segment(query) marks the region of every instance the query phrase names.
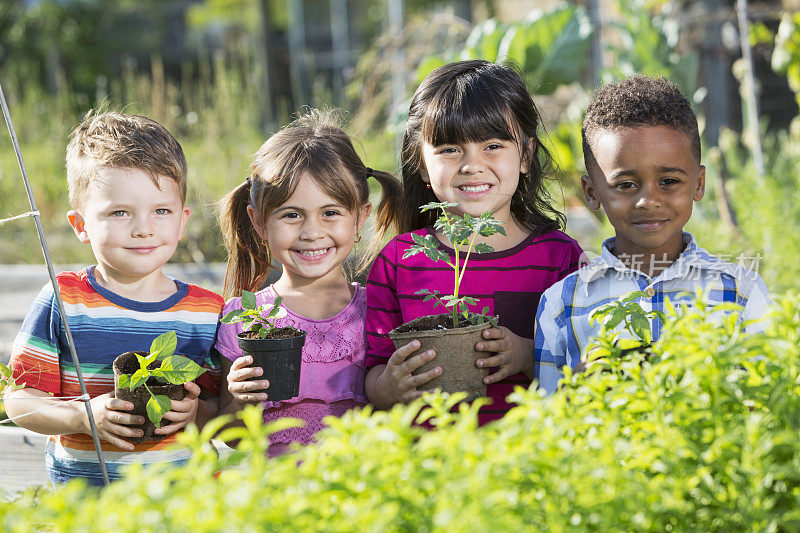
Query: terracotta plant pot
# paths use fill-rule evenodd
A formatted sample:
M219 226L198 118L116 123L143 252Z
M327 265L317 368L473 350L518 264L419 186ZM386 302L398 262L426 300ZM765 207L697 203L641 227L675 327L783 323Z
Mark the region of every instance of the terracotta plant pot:
M437 388L449 393L458 392L467 392L467 402L486 395L486 385L482 382L489 370L478 368L475 364L475 360L488 357L488 353L475 350L475 344L481 340L481 331L492 326L489 322L452 329L445 329L441 326L452 328L452 314L423 316L400 326L389 332L396 349L416 339L420 341L420 352L432 349L437 353L435 358L418 369L414 374L422 373L438 366L442 367L442 374L422 386L421 389Z
M260 380L267 379L270 384L268 389L261 389L253 392L266 392L269 401L280 401L290 399L298 396L302 355L302 349L305 343L306 336L304 331L302 335L294 337L273 339L249 338L243 338L240 333L237 338L242 353L253 357L253 365L263 368L263 374L255 379Z
M138 426L131 426L141 428L144 432L143 436L137 438L125 437L129 442L138 443L149 441L159 441L165 439L166 435L158 435L154 433L156 428L147 416L146 405L151 396L145 386L140 386L132 390L125 388L120 389L118 385L120 374L132 374L140 368L136 355L147 356L149 352L127 352L118 356L113 363L115 389L114 393L116 398L134 403L134 408L130 413L144 417L145 422ZM186 390L183 385L165 384L151 378L146 383L152 393L156 395L164 395L174 400L183 400ZM150 368L157 368L160 363L157 361L151 364ZM167 421L162 421L162 426Z

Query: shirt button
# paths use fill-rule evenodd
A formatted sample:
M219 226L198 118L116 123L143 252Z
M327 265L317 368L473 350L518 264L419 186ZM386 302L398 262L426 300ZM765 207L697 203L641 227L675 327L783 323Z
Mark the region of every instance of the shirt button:
M648 296L652 298L655 294L655 290L651 287L647 287L645 291L646 292Z

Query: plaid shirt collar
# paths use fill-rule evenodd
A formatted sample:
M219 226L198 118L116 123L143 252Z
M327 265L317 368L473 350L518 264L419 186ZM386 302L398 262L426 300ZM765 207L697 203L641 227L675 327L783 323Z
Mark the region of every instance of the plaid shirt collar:
M695 238L689 232L682 232L682 240L686 246L675 262L657 276L651 280L651 285L658 281L666 281L678 278L684 278L692 268L704 270L714 270L733 275L738 267L730 263L721 260L697 245ZM643 272L626 267L621 260L610 251L615 248L616 238L612 237L604 241L602 247L600 255L579 270L579 275L588 296L589 283L605 276L612 270L630 276L635 273L646 276Z

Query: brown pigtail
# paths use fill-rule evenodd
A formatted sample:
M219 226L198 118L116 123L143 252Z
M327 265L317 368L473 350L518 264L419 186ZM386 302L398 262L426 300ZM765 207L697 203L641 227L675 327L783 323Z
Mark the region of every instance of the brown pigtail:
M254 291L259 289L269 273L270 265L270 255L268 247L263 243L251 222L246 209L251 203L251 186L249 180L234 189L221 200L218 207L221 228L228 255L228 260L223 289L223 295L226 299L240 295L243 289Z
M372 171L370 175L375 178L381 187L382 193L375 216L376 220L373 234L370 240L365 253L359 258L356 268L357 273L361 273L368 269L375 257L382 247L386 236L396 234L402 191L402 187L398 179L391 174L386 172L368 169Z

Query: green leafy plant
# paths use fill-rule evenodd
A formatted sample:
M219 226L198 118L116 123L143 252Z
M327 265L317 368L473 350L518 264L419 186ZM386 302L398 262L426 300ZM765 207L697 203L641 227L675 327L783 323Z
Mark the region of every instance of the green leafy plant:
M118 379L118 387L133 390L140 386L145 388L150 395L146 408L148 417L158 428L165 413L171 409L171 399L165 395L154 394L147 383L150 378L164 384L169 383L177 385L181 385L195 379L206 371L202 367L187 357L174 354L177 344L176 331L170 331L156 337L151 345L149 354L143 355L135 354L140 366L133 374L121 374Z
M493 217L491 212L484 213L479 217L473 217L469 214L459 215L448 212L448 208L458 206L456 202L434 202L421 206L421 212L437 209L442 211L434 225L435 229L441 231L452 244L454 251L454 260L450 261L450 256L441 249L438 241L434 235L424 235L412 234L415 245L406 250L403 259L422 252L435 262L442 261L448 264L454 271L454 285L453 294L440 296L440 292L423 289L415 293L419 295L425 295L423 301L435 300L435 306L440 305L451 309L454 328L458 327L460 320L475 324L488 321L496 327L496 319L486 316L489 308L484 308L480 314L470 312L468 307L477 303L477 299L469 296L459 296L460 287L466 270L466 266L471 253L487 253L495 251L492 247L483 243L475 243L475 239L479 236L487 237L498 233L506 235L501 223ZM459 252L466 248L466 253L462 264Z
M460 50L450 50L441 55L427 56L420 62L416 75L419 82L436 68L452 61L481 58L494 62L512 61L521 67L527 82L538 94L551 95L560 85L567 85L578 81L587 62L592 27L584 7L562 3L549 10L531 10L522 21L506 24L495 19L490 19L476 25Z
M295 453L265 459L266 433L291 425L283 419L268 428L255 405L241 414L243 425L228 435L240 439L235 453L218 455L208 441L225 421L212 421L200 430L190 427L180 438L193 452L185 468L131 467L123 478L102 491L77 482L40 495L35 506L28 495L13 502L0 502L0 529L9 533L33 531L107 531L136 533L143 530L200 533L233 530L276 531L452 532L471 531L796 531L800 522L800 415L800 293L779 298L766 333L746 335L735 313L723 313L699 300L669 317L658 342L652 346L659 362L641 366L629 360L624 371L576 373L557 393L544 399L538 390L518 387L510 398L516 405L500 420L478 427L476 404L457 403L464 395L433 394L390 410L356 409L326 420L327 428L316 434L317 444L297 447ZM430 431L413 422L427 419L437 429Z
M274 324L274 320L281 318L287 315L286 309L281 306L282 297L277 296L271 305L266 303L258 307L255 294L243 289L241 301L243 309L232 311L221 318L221 322L227 324L242 322L244 330L252 332L259 338L267 338L277 328Z
M620 296L617 300L599 307L590 314L590 325L602 323L602 333L610 335L612 340L623 349L650 344L652 340L652 334L650 326L650 319L658 318L663 324L666 320L667 314L659 310L645 311L638 301L642 298L650 298L649 294L644 291L632 291ZM620 339L615 330L620 324L624 324L624 330L631 334L632 339Z

